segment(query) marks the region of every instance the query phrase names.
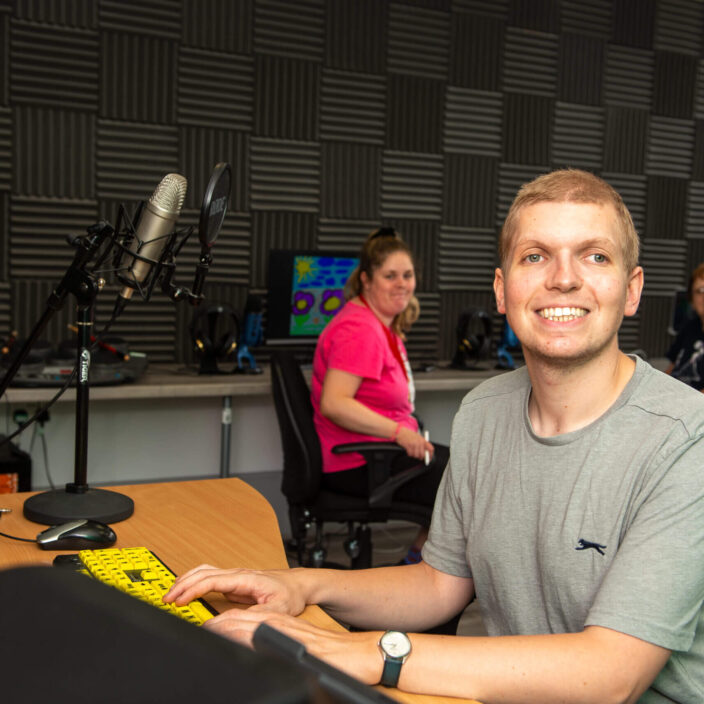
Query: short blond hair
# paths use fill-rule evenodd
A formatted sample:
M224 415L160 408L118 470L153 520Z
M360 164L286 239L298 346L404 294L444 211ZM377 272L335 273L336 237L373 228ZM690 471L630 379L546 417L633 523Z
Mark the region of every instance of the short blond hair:
M639 238L634 226L630 213L619 193L608 183L592 173L577 169L562 169L541 175L532 181L521 186L509 210L499 237L498 249L500 264L503 269L510 252L511 243L517 229L521 208L543 202L560 202L589 203L601 205L609 204L614 207L623 237L622 246L625 267L627 272L631 272L638 265L639 251Z

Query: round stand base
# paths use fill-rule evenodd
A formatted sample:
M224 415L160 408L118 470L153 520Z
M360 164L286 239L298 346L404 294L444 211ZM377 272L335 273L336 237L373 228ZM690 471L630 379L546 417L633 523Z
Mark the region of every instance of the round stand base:
M89 519L105 523L112 523L121 521L131 516L134 510L134 503L131 498L115 492L90 488L83 493L73 493L66 490L52 490L29 497L24 504L23 514L28 520L49 525L55 525L82 518Z

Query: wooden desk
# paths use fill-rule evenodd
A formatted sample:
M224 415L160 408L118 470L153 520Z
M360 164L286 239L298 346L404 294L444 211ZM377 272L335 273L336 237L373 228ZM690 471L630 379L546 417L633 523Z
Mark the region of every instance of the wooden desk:
M115 547L145 546L154 551L178 575L203 562L219 566L245 565L258 569L287 567L287 562L274 511L261 494L238 478L217 479L118 486L109 488L131 497L135 504L134 514L127 520L112 525L118 537ZM46 527L25 519L22 514L23 501L35 492L0 495L0 506L13 509L0 519L0 531L13 535L31 538ZM31 563L51 563L57 553L67 551L44 551L30 543L23 543L0 537L0 567ZM213 605L220 610L233 606L223 599L216 605L217 597L213 597Z
M246 566L257 569L287 568L287 561L275 513L264 497L242 480L235 478L118 486L110 488L131 497L136 502L133 517L113 525L118 538L115 548L145 546L157 554L177 575L203 562L220 567ZM34 544L17 542L0 536L0 568L39 563L50 564L58 553L75 551L43 551ZM21 537L32 538L45 527L29 521L22 516L23 501L33 493L0 494L0 507L12 509L12 513L0 517L0 531ZM466 701L457 699L408 694L403 692L383 690L400 701L415 704L436 704ZM317 606L308 606L302 615L306 620L325 628L341 630L341 626ZM219 611L241 607L234 605L218 594L211 594L206 598Z

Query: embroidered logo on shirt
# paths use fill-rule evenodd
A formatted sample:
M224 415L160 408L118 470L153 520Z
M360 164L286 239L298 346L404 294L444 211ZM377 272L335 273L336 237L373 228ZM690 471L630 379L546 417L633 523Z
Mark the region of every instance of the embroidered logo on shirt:
M577 548L576 546L574 550L585 550L591 548L595 549L599 554L603 555L605 554L604 550L605 550L607 546L603 545L583 539L579 539Z

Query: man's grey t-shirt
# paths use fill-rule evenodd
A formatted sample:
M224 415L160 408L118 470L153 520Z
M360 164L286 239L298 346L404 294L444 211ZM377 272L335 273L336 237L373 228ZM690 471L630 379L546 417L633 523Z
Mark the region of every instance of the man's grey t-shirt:
M490 635L578 632L588 625L599 625L623 632L674 651L666 666L641 701L704 703L704 396L637 359L635 373L618 399L604 415L583 429L546 439L534 434L527 413L531 385L525 368L491 379L466 395L453 424L450 462L438 492L429 538L423 549L423 560L440 571L473 579L484 622Z

